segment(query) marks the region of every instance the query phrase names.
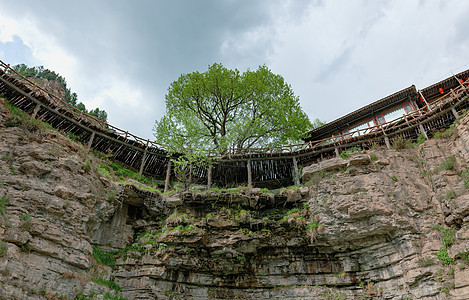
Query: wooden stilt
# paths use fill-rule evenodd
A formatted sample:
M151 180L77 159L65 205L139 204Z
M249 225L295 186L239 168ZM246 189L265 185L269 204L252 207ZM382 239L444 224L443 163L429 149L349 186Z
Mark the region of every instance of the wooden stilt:
M210 163L207 170L207 188L209 189L211 188L212 174L212 166Z
M456 119L460 118L459 117L459 114L458 113L454 107L452 107L451 110Z
M146 160L147 153L147 149L145 147L145 149L142 159L140 166L139 173L140 176L142 176Z
M429 139L427 134L422 124L419 124L419 128L422 135L423 134L426 140L427 140Z
M252 187L252 181L251 164L251 160L248 160L247 162L248 184L248 188L251 189Z
M92 133L87 144L87 148L88 152L90 150L95 136L95 132L93 130Z
M36 106L31 116L31 119L35 119L37 114L41 107L41 104L37 103L39 104L36 104Z
M387 149L391 149L391 145L389 139L387 135L384 136L385 143L387 147Z
M192 173L193 167L191 162L189 165L189 174L188 187L190 187L192 182L192 175L193 171Z
M297 163L296 157L293 157L292 160L293 160L294 176L294 185L299 185L300 183L299 176L300 178L300 176Z
M171 161L169 160L167 164L167 168L165 182L164 192L168 191L170 185L170 181L171 165Z
M432 110L428 103L424 97L420 90L418 91L421 97L424 101L429 111L430 111Z

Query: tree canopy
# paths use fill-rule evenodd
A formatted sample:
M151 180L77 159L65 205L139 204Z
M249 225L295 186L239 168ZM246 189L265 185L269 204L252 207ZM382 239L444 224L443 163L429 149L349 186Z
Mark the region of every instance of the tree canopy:
M202 73L196 72L182 75L169 86L166 98L166 113L160 120L155 122L154 133L156 140L170 146L179 151L190 150L208 150L215 154L242 153L252 148L285 145L301 142L304 133L312 129L312 124L300 106L299 99L294 93L290 85L286 83L282 76L274 74L265 66L261 66L255 71L248 70L242 74L237 69L231 70L220 64L215 63L209 67L207 71Z
M64 101L78 109L96 117L104 121L107 121L107 112L98 108L88 111L85 106L82 102L78 102L78 97L76 93L71 91L67 86L65 78L53 71L46 69L42 66L34 67L29 67L24 64L19 64L12 67L13 70L25 77L31 77L47 79L56 81L60 83L65 91L65 97Z

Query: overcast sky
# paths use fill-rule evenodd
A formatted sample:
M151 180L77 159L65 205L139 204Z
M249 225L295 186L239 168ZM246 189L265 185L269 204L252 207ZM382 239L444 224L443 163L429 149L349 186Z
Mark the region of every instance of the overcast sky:
M66 78L68 85L89 108L99 107L106 110L111 124L145 138L152 138L152 127L164 112L164 100L168 85L183 73L207 70L208 66L216 62L243 71L266 64L274 73L282 75L299 97L303 108L311 119L318 118L324 121L330 121L372 102L414 84L421 89L452 74L469 68L469 1L451 0L352 1L262 0L85 0L75 1L53 0L0 0L0 59L9 64L25 63L30 66L43 66L57 72Z

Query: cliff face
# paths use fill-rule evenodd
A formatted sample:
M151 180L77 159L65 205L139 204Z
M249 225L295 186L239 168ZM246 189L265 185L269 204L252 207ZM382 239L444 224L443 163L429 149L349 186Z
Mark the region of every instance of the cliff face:
M376 150L321 162L303 169L303 186L273 193L257 189L205 190L202 186L165 195L149 191L136 182L119 183L97 166L100 160L67 137L28 121L16 122L2 102L0 112L0 241L0 299L118 298L119 294L128 299L261 299L279 298L292 299L469 299L469 133L469 116L463 117L453 129L449 138L429 140L419 146L408 146L400 150Z

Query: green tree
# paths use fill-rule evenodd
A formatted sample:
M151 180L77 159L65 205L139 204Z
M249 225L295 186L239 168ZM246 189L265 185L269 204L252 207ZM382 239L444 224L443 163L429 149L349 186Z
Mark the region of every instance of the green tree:
M210 151L214 154L243 153L253 148L284 145L301 142L303 135L313 126L308 117L301 109L298 98L282 76L274 74L265 66L261 66L255 71L248 70L243 73L225 68L223 65L215 63L204 73L195 72L182 75L170 85L166 98L166 113L160 120L155 122L154 135L158 141L171 146L174 150L193 153L201 150Z
M69 104L84 112L94 116L106 122L107 120L107 114L105 111L98 108L88 111L85 106L82 102L78 102L78 97L76 93L71 91L67 86L65 78L58 74L53 71L46 69L42 66L34 67L29 67L24 64L19 64L12 67L13 70L25 77L30 77L41 78L49 80L53 80L59 82L62 86L65 91L65 97L64 101Z

